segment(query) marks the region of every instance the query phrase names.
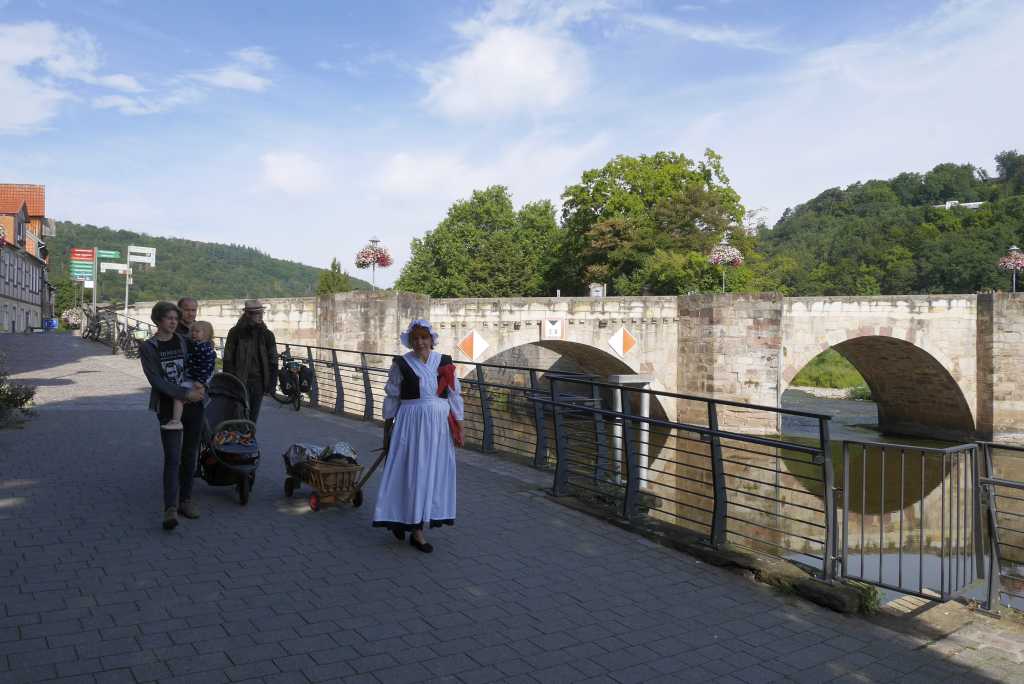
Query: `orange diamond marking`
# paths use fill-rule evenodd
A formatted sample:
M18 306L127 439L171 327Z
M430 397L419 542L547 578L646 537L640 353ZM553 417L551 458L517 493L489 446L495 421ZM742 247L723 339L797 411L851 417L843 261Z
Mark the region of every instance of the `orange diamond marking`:
M627 330L623 329L623 336L622 343L623 355L627 354L632 348L634 348L637 342L636 338Z
M459 342L457 346L468 358L473 359L474 337L475 333L471 331Z

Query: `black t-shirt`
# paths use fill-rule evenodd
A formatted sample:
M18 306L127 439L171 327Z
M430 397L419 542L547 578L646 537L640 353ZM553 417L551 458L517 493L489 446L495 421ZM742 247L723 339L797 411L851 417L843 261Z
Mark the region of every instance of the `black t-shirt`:
M162 375L167 381L178 386L184 377L185 369L185 356L180 339L175 336L167 341L157 340L157 346ZM160 415L169 415L173 408L173 398L161 393L159 411Z

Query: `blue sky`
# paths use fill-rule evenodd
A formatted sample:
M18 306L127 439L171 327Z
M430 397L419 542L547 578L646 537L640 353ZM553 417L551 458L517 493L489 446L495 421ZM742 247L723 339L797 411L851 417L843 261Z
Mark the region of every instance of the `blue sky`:
M398 261L380 280L390 284L408 255L410 239L436 226L451 202L489 184L507 184L517 202L558 198L564 186L616 155L672 150L698 158L708 146L723 155L726 169L747 207L772 222L785 209L828 187L956 160L992 167L992 156L1005 149L1024 149L1019 64L1024 63L1024 3L1001 0L955 1L769 2L765 0L596 0L467 2L209 2L0 0L0 182L46 183L49 214L57 218L194 239L252 244L276 256L325 267L335 255L351 271L356 250L374 234L390 246Z

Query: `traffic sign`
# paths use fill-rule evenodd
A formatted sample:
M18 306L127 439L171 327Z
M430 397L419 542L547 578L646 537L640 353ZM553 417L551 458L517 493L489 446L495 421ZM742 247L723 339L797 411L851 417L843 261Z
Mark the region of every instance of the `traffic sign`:
M102 259L117 259L121 258L121 252L116 250L96 250L97 258Z
M91 248L86 249L80 248L72 248L71 250L70 257L71 261L85 261L92 262L95 257L95 250Z
M73 275L86 275L91 277L94 273L93 269L91 265L87 266L79 266L72 264L69 268L69 272Z

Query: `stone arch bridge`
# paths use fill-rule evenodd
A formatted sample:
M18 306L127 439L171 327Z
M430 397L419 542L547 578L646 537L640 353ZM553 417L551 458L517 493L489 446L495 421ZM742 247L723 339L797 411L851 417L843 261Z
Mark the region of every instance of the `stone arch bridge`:
M634 374L650 377L653 389L775 406L800 368L830 346L851 361L863 375L878 403L880 427L886 432L947 439L1012 438L1024 428L1024 384L1017 381L1024 367L1024 296L1006 294L788 298L776 294L569 298L434 299L416 294L354 292L316 298L268 300L267 320L282 340L331 347L390 353L399 352L397 335L414 316L430 319L441 332L440 350L460 360L536 367L573 366L599 375ZM201 302L200 314L225 332L241 310L241 302ZM685 401L660 408L675 420L695 419ZM745 430L777 431L778 425L752 424L754 418L739 416Z

